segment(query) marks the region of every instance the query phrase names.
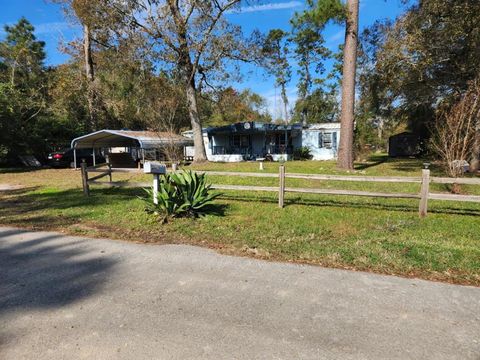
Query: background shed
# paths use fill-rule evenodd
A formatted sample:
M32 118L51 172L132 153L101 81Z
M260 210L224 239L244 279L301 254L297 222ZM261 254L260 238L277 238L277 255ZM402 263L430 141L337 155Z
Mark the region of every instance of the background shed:
M404 132L392 136L389 138L389 142L388 153L390 157L394 157L415 156L419 155L421 150L420 141L419 137L416 135L408 132Z

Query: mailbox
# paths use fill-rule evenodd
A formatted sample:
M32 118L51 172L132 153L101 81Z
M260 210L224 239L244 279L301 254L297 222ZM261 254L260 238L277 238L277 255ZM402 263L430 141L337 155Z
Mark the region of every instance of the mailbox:
M162 164L158 162L145 162L144 165L144 173L151 174L157 174L159 175L166 174L166 165Z

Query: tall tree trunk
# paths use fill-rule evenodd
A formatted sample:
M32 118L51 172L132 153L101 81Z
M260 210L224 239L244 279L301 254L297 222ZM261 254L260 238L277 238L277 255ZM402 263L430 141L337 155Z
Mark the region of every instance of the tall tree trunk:
M88 131L96 131L98 124L96 105L95 75L92 55L90 30L88 25L85 24L83 25L84 37L83 45L84 49L85 71L87 82L87 99L89 114L89 122L87 126Z
M188 110L193 133L194 147L194 162L204 162L208 160L206 154L203 138L203 134L201 122L198 110L197 95L197 90L195 80L195 76L196 70L193 64L190 52L187 34L187 23L181 14L178 1L168 0L167 2L176 26L177 37L179 44L178 52L180 56L178 60L178 67L182 75L182 79L184 83Z
M288 124L288 97L287 97L285 84L282 84L281 87L281 95L284 107L284 116L285 116L284 120L285 124Z
M190 120L193 132L194 148L194 162L202 162L207 161L207 158L203 138L202 127L201 122L198 111L198 106L197 102L195 80L192 78L188 78L186 81L186 96Z
M302 125L305 126L307 125L307 118L308 112L306 104L306 100L307 98L310 94L311 82L310 65L310 61L307 54L304 68L305 76L305 84L304 88L301 92L300 95L302 107L301 113L302 115Z
M16 60L15 63L11 66L11 70L10 83L12 87L12 89L15 85L15 81L16 67Z
M341 116L341 127L340 140L337 165L339 169L353 170L353 160L354 162L353 147L354 117L355 93L356 59L357 59L358 23L359 0L347 0L347 13L344 54L343 61L342 95Z

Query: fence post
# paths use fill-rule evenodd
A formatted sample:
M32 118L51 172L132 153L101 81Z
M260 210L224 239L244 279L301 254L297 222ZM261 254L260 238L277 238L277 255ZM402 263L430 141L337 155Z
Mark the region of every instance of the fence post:
M419 213L419 217L422 218L426 217L427 213L428 203L429 185L430 181L430 170L428 169L422 169L422 179L420 196Z
M278 204L280 208L283 208L284 206L285 183L285 167L282 163L279 167L279 202Z
M85 196L89 196L90 194L89 190L88 177L87 164L85 161L85 159L83 159L81 165L82 183L83 188L83 192Z

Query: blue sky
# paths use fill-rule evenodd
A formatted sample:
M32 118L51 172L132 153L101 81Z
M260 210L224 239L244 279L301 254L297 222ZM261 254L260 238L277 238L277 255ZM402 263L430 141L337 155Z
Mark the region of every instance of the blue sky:
M46 42L47 63L53 65L67 61L68 57L59 50L61 43L72 39L79 34L79 29L68 23L61 10L60 6L44 0L0 0L1 11L0 16L0 39L3 35L3 25L15 23L23 15L35 26L37 37ZM243 13L233 13L227 15L231 22L241 25L247 35L256 28L265 33L274 28L290 29L289 21L296 11L301 11L305 5L305 0L284 0L282 1L263 1L261 5L243 6ZM360 28L362 29L380 19L397 17L404 9L400 0L360 0ZM249 88L267 98L269 111L274 114L280 110L274 108L275 98L274 79L265 76L263 72L249 66L242 67L246 75L243 82L234 86L240 89ZM340 26L331 24L325 30L324 35L326 46L333 50L337 49L344 39L344 29ZM293 69L293 76L288 91L290 103L293 104L296 98L296 80L295 69ZM325 67L329 68L330 64L328 62ZM280 101L277 95L277 106Z

